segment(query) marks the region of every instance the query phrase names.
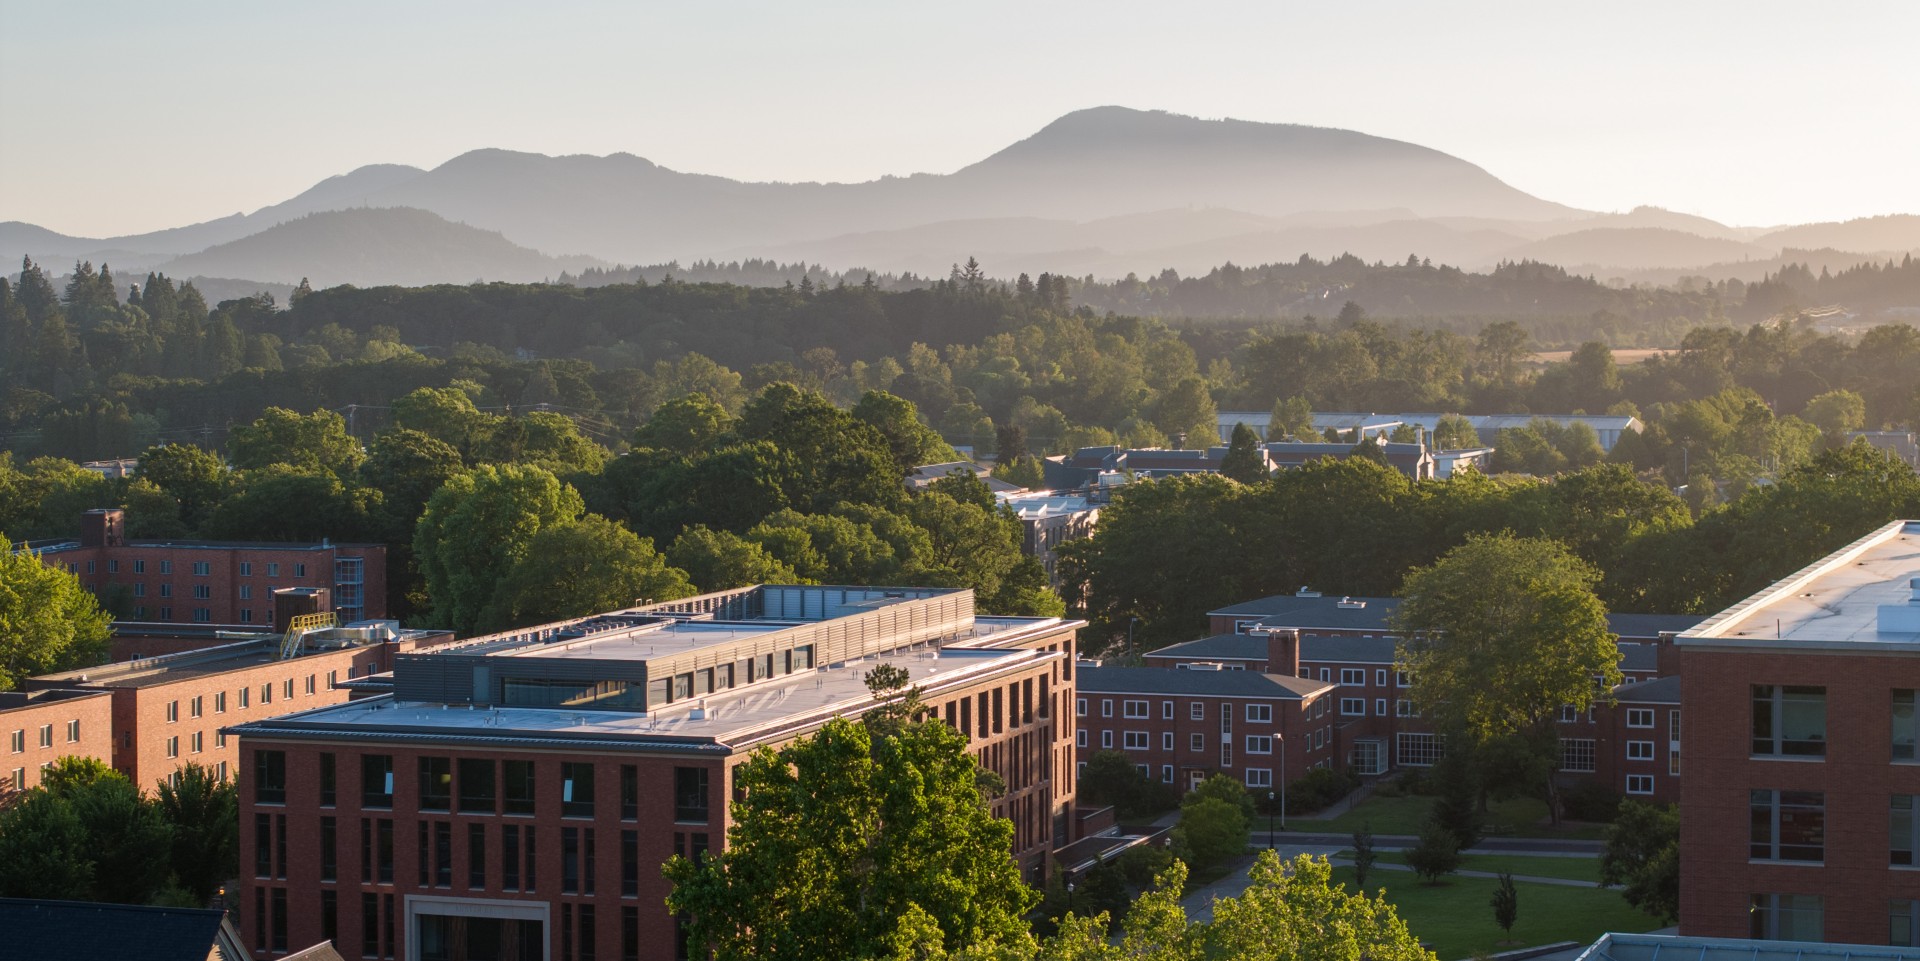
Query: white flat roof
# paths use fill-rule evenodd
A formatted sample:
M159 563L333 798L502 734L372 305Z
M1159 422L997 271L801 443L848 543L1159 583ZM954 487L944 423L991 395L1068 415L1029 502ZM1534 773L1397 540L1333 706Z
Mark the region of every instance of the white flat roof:
M604 739L608 737L736 746L757 741L834 714L857 714L873 703L863 677L883 662L907 669L913 685L931 688L1061 655L1028 649L972 646L1001 633L1052 628L1063 622L1055 619L980 618L971 633L944 644L900 650L798 672L786 677L677 701L649 712L507 707L472 709L433 702L397 701L390 696L369 698L243 725L242 736L252 729L285 733L442 736L559 739ZM578 656L610 657L606 652Z
M1678 635L1677 644L1732 645L1775 644L1816 648L1854 648L1871 643L1876 648L1920 651L1920 631L1881 631L1881 608L1907 605L1911 596L1910 580L1920 576L1920 520L1890 523Z

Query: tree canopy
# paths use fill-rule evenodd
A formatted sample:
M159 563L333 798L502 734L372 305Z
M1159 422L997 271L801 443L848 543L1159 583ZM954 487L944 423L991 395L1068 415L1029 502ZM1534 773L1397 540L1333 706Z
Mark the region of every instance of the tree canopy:
M82 587L77 577L60 566L43 563L39 554L14 545L0 533L0 610L0 691L11 690L23 678L97 664L105 659L112 615L101 609L96 597Z

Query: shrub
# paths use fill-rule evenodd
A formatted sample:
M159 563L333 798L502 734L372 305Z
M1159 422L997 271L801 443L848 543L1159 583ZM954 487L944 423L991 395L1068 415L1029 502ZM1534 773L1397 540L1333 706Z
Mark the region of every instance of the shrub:
M1562 815L1572 820L1603 823L1611 823L1618 814L1621 798L1606 786L1596 782L1585 782L1561 792Z
M1451 831L1438 820L1430 818L1423 825L1417 846L1406 853L1407 864L1428 884L1437 884L1440 877L1457 870L1461 860L1456 839Z
M1290 782L1287 789L1286 812L1291 817L1318 811L1346 796L1358 787L1358 776L1349 770L1323 767L1311 769L1305 776Z

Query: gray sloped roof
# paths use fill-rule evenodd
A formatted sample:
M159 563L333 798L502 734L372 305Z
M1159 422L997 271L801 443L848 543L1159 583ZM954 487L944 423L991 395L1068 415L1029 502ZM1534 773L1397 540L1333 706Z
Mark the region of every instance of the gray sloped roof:
M1298 700L1335 688L1333 684L1301 678L1247 671L1197 671L1150 667L1096 667L1083 665L1078 670L1077 687L1081 694L1170 694Z
M219 935L223 913L213 910L29 899L0 899L0 936L6 957L58 959L69 961L207 961Z
M1677 614L1610 613L1608 617L1609 629L1622 637L1656 639L1661 632L1679 633L1695 626L1705 619L1705 615Z
M1303 635L1301 639L1301 657L1303 661L1390 664L1396 661L1398 642L1396 638L1389 636L1362 637Z
M1230 633L1226 633L1172 645L1149 652L1146 656L1189 658L1201 660L1236 660L1265 661L1268 656L1268 645L1265 636Z
M1258 617L1270 626L1351 630L1386 630L1387 620L1400 604L1398 598L1343 598L1337 595L1311 597L1283 594L1240 603L1209 612L1213 616ZM1341 607L1342 600L1364 602L1364 607Z
M1622 684L1611 689L1617 700L1623 703L1643 703L1680 704L1680 677L1676 675L1633 684Z
M1619 666L1622 671L1637 673L1644 673L1658 670L1658 646L1650 643L1623 643L1618 646L1623 656Z

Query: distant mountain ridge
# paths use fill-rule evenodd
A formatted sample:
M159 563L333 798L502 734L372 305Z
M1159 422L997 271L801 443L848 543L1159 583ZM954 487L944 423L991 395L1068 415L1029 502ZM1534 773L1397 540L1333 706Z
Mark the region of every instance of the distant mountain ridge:
M326 179L286 201L255 211L147 234L97 239L67 237L24 223L0 223L0 257L13 265L24 254L57 266L85 258L131 272L163 267L231 277L272 269L261 281L290 282L304 276L359 284L531 279L598 262L640 263L762 257L931 274L975 254L997 275L1045 271L1116 276L1171 267L1188 273L1225 262L1258 263L1351 252L1368 260L1401 260L1411 254L1472 269L1524 257L1607 270L1678 268L1770 258L1786 246L1859 251L1863 256L1920 248L1920 217L1905 216L1761 231L1645 206L1624 214L1593 214L1529 195L1465 160L1422 146L1342 129L1198 118L1117 106L1069 112L1028 137L949 174L919 174L855 183L753 183L673 170L632 154L552 156L495 149L472 150L431 169L379 163ZM362 209L424 211L439 220L382 213L282 230L309 215Z

